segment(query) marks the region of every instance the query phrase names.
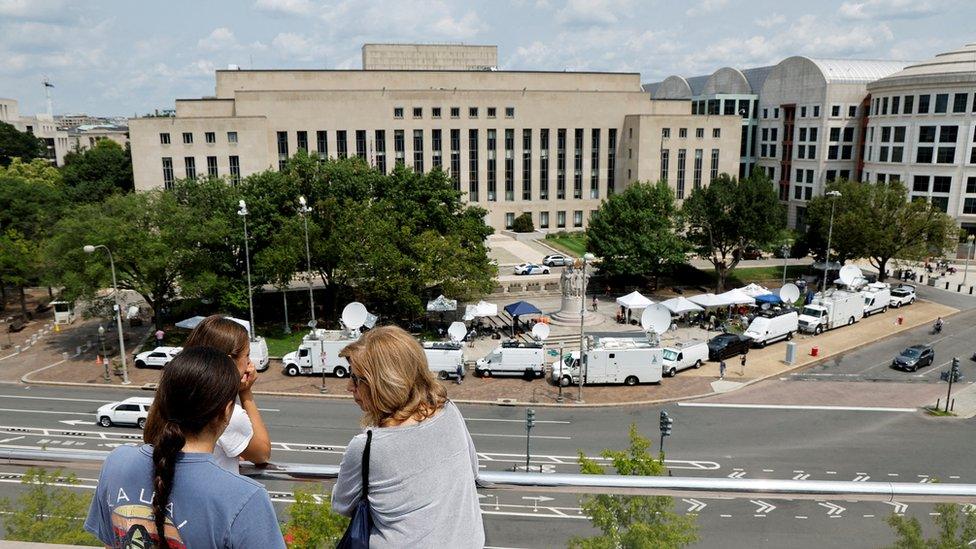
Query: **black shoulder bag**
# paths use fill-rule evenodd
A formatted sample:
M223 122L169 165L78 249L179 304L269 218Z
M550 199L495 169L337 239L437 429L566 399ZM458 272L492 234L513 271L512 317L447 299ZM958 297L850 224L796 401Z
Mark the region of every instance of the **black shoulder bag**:
M361 498L356 507L347 529L337 545L337 549L368 549L370 534L373 523L368 495L369 462L372 433L370 429L367 433L366 445L363 451L361 467L362 475L362 481Z

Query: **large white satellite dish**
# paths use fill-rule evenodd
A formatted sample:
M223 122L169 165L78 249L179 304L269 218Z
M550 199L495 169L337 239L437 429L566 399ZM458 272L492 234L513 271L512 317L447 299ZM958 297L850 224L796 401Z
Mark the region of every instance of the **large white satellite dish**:
M546 340L549 336L550 332L550 327L546 324L538 323L533 326L532 330L532 334L537 340L542 341Z
M860 269L853 265L846 265L839 270L839 277L841 281L845 286L852 286L858 278L862 278L862 273Z
M794 283L787 283L779 289L779 297L784 303L791 304L795 303L800 295L800 290Z
M458 342L464 339L464 338L467 333L467 329L463 322L457 322L452 323L448 329L448 334L451 340L455 342Z
M357 330L365 324L368 313L366 308L362 303L356 302L352 302L344 307L341 317L343 323L349 330Z
M641 325L646 332L653 332L659 335L667 331L671 324L671 314L669 310L660 304L653 304L645 309L641 317Z

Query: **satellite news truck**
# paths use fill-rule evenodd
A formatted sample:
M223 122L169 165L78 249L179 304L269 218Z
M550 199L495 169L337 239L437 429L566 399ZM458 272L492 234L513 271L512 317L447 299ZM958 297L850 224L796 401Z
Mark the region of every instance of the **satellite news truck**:
M586 350L582 357L583 377L583 384L621 384L632 386L641 383L658 383L662 381L663 348L652 346L650 342L642 338L600 338L592 348ZM552 381L563 386L578 384L580 380L579 353L574 352L553 363Z

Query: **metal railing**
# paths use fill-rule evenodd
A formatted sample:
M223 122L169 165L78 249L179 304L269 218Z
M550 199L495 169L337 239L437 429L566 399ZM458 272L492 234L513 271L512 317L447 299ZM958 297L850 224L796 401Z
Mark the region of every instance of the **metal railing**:
M976 503L976 484L792 480L694 477L599 475L497 471L480 471L478 481L479 488L491 490L527 491L551 493L574 493L685 497L752 498L824 500L833 499L868 501L950 503ZM0 462L10 465L31 466L101 463L109 452L88 450L58 451L19 449L0 449ZM259 466L244 463L241 468L241 474L260 480L284 480L315 481L336 479L339 466L284 463L276 463Z

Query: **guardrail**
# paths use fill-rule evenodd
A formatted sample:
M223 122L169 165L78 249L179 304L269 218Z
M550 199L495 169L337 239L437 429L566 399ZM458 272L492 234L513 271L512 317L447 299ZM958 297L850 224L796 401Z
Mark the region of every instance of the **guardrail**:
M837 499L868 501L951 503L976 503L976 485L971 484L794 480L660 476L656 477L491 471L481 471L477 484L481 489L556 493L577 493L683 497L752 498L824 500ZM55 451L16 449L0 449L0 460L6 464L23 466L101 463L109 453L105 451ZM242 464L241 474L260 480L284 480L315 481L336 479L339 466L283 463L274 463L261 466Z

